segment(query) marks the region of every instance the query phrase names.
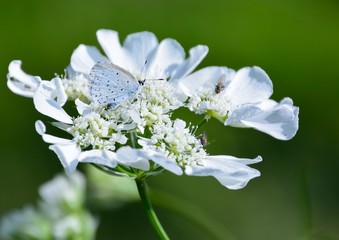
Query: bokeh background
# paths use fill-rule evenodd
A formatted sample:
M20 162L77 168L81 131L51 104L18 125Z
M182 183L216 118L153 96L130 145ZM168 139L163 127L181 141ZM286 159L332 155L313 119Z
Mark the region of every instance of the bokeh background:
M40 76L44 79L51 79L55 73L61 74L69 63L72 52L81 43L98 46L95 35L96 29L105 28L118 30L122 41L128 33L147 30L155 33L159 40L170 37L179 41L186 50L198 44L209 45L210 52L199 68L211 65L222 65L237 69L246 66L260 65L269 75L274 83L274 99L278 101L286 96L291 97L300 109L300 129L295 138L287 142L276 140L269 136L254 130L229 128L212 119L206 127L210 141L208 151L212 154L224 154L252 158L258 155L263 156L264 162L253 166L261 171L262 176L251 181L246 188L236 191L225 189L214 178L182 177L166 174L152 178L149 187L171 195L160 200L154 195L155 200L180 208L195 207L219 224L238 240L339 239L339 93L339 2L335 0L286 0L282 1L256 0L231 1L227 0L192 1L138 0L113 1L105 0L90 1L70 0L46 1L40 0L22 1L0 1L0 75L2 80L0 86L0 149L0 216L29 203L34 203L38 198L37 188L62 170L62 165L34 130L34 122L38 119L48 120L35 111L32 100L17 96L10 92L6 86L7 67L11 60L20 59L26 72ZM156 239L140 203L136 202L118 208L95 212L101 219L97 239ZM201 228L184 218L162 207L156 207L159 217L172 239L211 239ZM186 205L179 201L174 198L180 198Z

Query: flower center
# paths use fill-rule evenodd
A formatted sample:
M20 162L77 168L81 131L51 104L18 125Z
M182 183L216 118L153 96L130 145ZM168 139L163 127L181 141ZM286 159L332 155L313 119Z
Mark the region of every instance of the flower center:
M235 106L227 95L227 93L219 88L217 89L222 91L216 91L216 87L212 88L208 88L198 89L194 95L190 97L187 103L187 107L192 111L198 114L207 114L216 117L223 118L228 116L235 108Z

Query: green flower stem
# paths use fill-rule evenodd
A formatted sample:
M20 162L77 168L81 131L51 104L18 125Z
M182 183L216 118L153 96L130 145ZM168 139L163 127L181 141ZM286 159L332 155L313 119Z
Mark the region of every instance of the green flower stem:
M205 118L200 122L198 123L197 128L198 129L200 129L207 121L207 119Z
M133 148L136 148L136 141L137 143L136 138L136 134L133 130L133 132L130 132L130 134L131 144Z
M136 179L136 182L139 194L144 206L145 210L152 225L155 230L160 238L160 239L165 240L169 240L169 238L166 233L156 215L151 204L147 188L147 185L145 179Z

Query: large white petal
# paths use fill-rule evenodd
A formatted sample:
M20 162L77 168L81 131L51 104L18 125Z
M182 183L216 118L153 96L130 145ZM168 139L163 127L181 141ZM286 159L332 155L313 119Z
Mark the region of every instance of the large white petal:
M74 71L88 75L95 64L100 61L107 61L107 58L102 55L97 48L92 46L88 46L81 44L74 51L71 57L71 66Z
M260 172L258 170L251 168L246 165L250 164L255 163L262 161L262 159L259 155L256 159L241 159L230 156L222 155L218 156L207 156L202 165L190 166L186 166L185 173L192 176L212 176L218 180L222 185L230 189L239 189L245 187L249 180L256 177L260 176Z
M115 168L117 165L116 157L116 153L106 150L88 150L90 151L85 151L81 153L78 159L80 163L81 162L94 163L106 166L113 168Z
M299 112L299 108L294 106L292 100L289 98L285 98L279 104L272 100L268 100L256 105L249 105L243 106L233 111L229 118L225 121L225 125L229 125L237 127L251 127L268 134L278 139L283 140L288 140L294 137L298 129L298 124L299 120L298 116Z
M130 72L134 75L140 75L143 69L145 62L149 58L151 53L155 50L158 45L158 41L156 37L153 33L149 32L141 32L137 33L134 33L127 36L124 42L123 47L126 58L125 61L129 63L126 70Z
M42 121L39 120L35 122L35 128L38 134L42 136L43 140L47 143L57 144L62 143L69 143L73 140L62 138L56 137L45 133L46 131L46 127Z
M142 154L142 150L138 149L135 149L128 146L125 146L118 149L116 155L117 153L117 158L118 162L124 165L140 169L145 171L149 170L150 166L148 159Z
M234 78L229 85L225 90L231 102L236 106L249 103L257 103L269 99L273 92L273 86L272 82L267 74L261 68L257 67L246 67L241 69L235 74Z
M41 81L40 77L30 75L24 72L21 68L22 62L19 60L15 60L10 63L8 68L9 72L7 76L7 85L10 90L15 93L22 96L32 98Z
M117 154L118 163L147 171L150 167L149 160L151 160L165 169L175 174L180 175L184 172L182 170L177 163L173 161L168 159L163 155L151 149L147 149L147 147L143 149L135 149L128 146L125 146L118 149Z
M68 143L51 145L49 148L50 149L56 153L64 168L66 173L69 175L75 172L76 168L78 164L78 158L81 152L80 148L75 141L72 141Z
M204 58L207 55L208 51L208 47L203 45L199 45L195 47L194 47L189 50L189 57L177 67L170 80L171 81L176 82L177 80L186 76L194 70L197 66Z
M174 161L167 158L163 155L151 150L147 150L147 152L144 152L146 156L154 162L162 167L167 170L177 175L182 175L183 173L183 172L179 165Z
M112 63L119 66L124 69L128 69L128 64L126 64L126 57L123 49L120 43L118 33L115 31L105 29L101 29L97 31L96 35L99 42L101 46L105 53Z
M199 89L215 87L221 77L224 77L225 81L226 81L234 76L235 72L234 70L226 68L227 67L206 67L191 74L186 77L179 80L178 81L178 87L188 96L193 96L197 91Z
M51 87L49 82L45 83L45 81L40 84L40 85L34 95L33 100L35 107L39 112L56 120L66 123L71 124L73 123L72 119L64 110L60 105L60 104L53 99L51 97L52 93L51 92L56 90L52 88Z
M146 71L145 75L154 78L158 78L171 76L173 71L176 69L177 65L183 62L185 58L185 52L181 45L177 41L173 39L165 39L161 41L158 47L154 53L148 60L146 67Z
M165 169L177 175L182 175L183 172L180 166L174 161L166 158L164 155L157 152L151 148L152 144L150 140L151 139L141 138L138 140L138 144L142 145L144 150L139 153L146 159L151 159L151 160ZM178 125L180 125L180 122L178 122Z

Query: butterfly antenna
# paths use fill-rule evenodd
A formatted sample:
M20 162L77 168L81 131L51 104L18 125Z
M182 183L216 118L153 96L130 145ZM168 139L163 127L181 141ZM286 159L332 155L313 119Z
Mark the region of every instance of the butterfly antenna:
M139 82L138 80L139 84L143 85L147 79L148 82L149 81L163 80L167 80L167 78L150 79L148 79L144 78L143 80L139 80ZM148 62L148 60L145 60L144 64L141 71L141 75L142 77L146 66Z
M168 80L165 78L159 78L157 79L147 79L147 81L151 81L164 80Z
M146 59L142 67L141 71L141 75L139 76L143 76L143 75L147 62L148 62Z

